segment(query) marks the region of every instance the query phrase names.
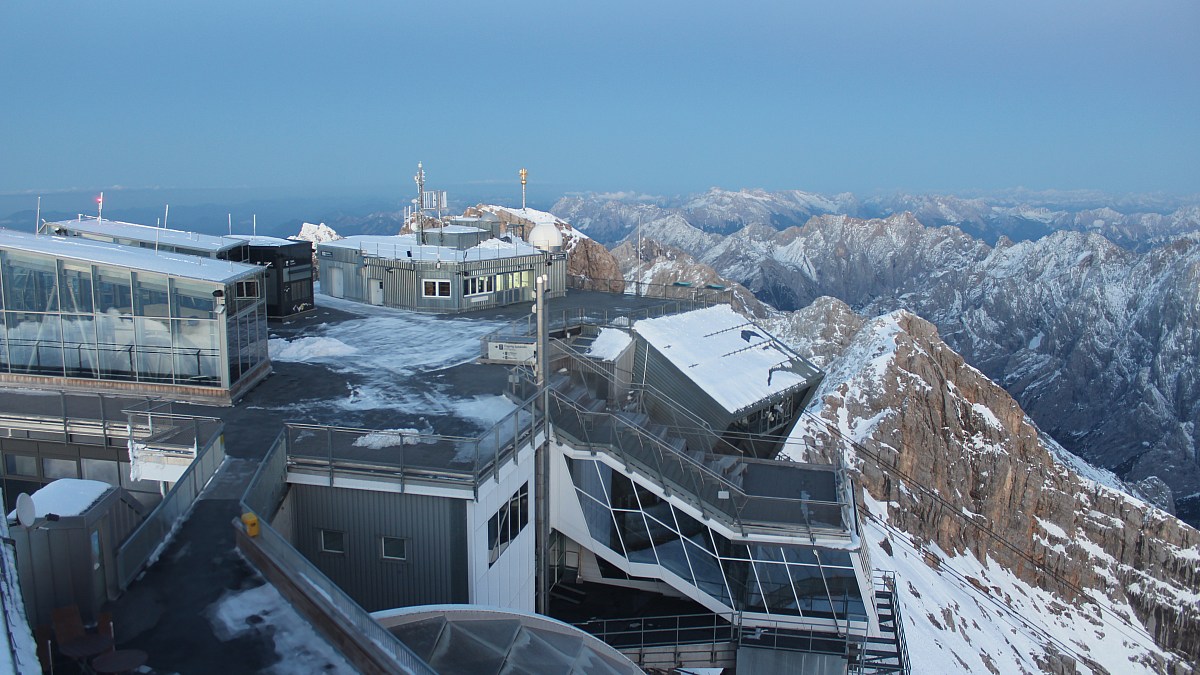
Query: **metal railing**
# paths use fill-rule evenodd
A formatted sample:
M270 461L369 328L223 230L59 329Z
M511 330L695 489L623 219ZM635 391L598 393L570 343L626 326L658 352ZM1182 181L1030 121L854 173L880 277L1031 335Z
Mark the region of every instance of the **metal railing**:
M719 614L709 613L667 616L633 617L610 619L594 619L572 625L600 639L611 646L620 649L691 644L706 644L722 642L735 642L738 637L740 621L736 612Z
M383 652L404 672L416 675L436 675L435 671L414 653L410 648L371 617L369 613L359 605L297 550L264 519L259 518L259 535L253 538L261 553L269 557L278 568L287 572L289 580L317 606L327 612L336 613L356 635L360 636ZM248 512L254 511L243 501L243 508Z
M636 320L659 317L682 313L718 304L728 304L695 299L679 299L660 304L637 309L583 308L574 308L547 312L547 330L553 333L584 325L627 328ZM484 350L488 340L517 341L524 339L533 339L536 335L536 318L531 314L511 322L483 338Z
M190 438L195 452L195 457L180 478L153 511L121 545L117 553L117 574L122 590L127 589L141 571L153 563L162 547L167 543L172 532L180 523L225 458L223 422L217 418L197 417L150 412L130 412L128 443L143 442L132 433L135 428L154 430L151 435L182 442Z
M80 394L61 392L57 394L24 394L0 393L0 432L8 437L96 446L121 447L126 446L129 430L128 411L170 413L171 404L160 400L97 394ZM140 439L148 433L148 428L136 427L132 431ZM58 414L45 413L57 407Z
M331 482L336 475L383 476L402 481L454 483L473 488L481 478L498 478L498 470L507 460L519 461L518 450L531 443L542 428L543 414L536 399L528 399L477 438L429 434L413 431L373 430L290 423L285 424L281 437L290 471L327 474Z
M558 392L551 389L552 405L556 406L555 431L568 437L576 449L606 452L636 471L656 480L669 493L676 494L694 506L706 517L715 517L744 534L751 532L788 535L824 533L845 534L849 526L844 519L846 504L820 500L752 495L704 464L680 452L646 430L625 420L615 413L585 411Z
M581 275L567 275L567 288L577 290L598 290L605 287L612 288L619 286L623 288L624 294L650 298L695 300L715 304L730 304L733 299L733 289L714 284L697 285L690 282L678 282L670 284L651 283L634 278L600 278Z
M241 504L243 512L256 515L260 533L252 539L260 552L269 558L276 567L287 572L289 581L310 599L314 606L328 612L335 612L358 635L363 637L379 649L405 671L417 675L435 675L434 671L401 641L372 618L370 614L344 592L270 525L287 489L286 476L288 467L287 436L281 433L257 469L242 497Z

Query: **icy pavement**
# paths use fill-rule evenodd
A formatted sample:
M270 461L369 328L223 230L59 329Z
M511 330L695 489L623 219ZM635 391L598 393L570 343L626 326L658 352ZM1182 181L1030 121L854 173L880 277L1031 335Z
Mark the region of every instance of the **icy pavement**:
M274 331L269 343L270 356L278 371L290 364L305 364L319 367L345 380L341 390L332 394L314 389L296 389L293 398L264 403L248 402L250 406L272 410L294 420L376 428L390 415L388 427L432 428L433 433L464 434L472 430L450 421L456 419L482 432L515 408L501 395L504 373L499 367L473 365L480 352L480 338L504 326L503 320L436 316L364 304L317 295L318 311L334 312L337 320L304 325L300 330L285 324ZM490 387L480 387L481 378L490 382Z

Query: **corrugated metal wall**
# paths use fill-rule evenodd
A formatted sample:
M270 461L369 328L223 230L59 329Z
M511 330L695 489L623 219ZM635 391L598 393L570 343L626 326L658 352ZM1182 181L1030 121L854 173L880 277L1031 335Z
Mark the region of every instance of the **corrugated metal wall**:
M457 499L294 484L290 488L289 502L292 519L293 545L366 610L372 611L424 604L468 602L468 580L465 502ZM381 541L384 536L406 539L406 560L402 562L381 559ZM344 531L345 552L340 554L321 551L321 530Z
M636 341L636 348L633 367L633 380L635 384L646 382L709 424L717 434L722 433L733 420L732 414L727 411L702 389L680 371L668 360L639 337ZM678 413L668 407L657 405L650 399L647 407L652 418L661 423L674 424ZM700 434L684 434L687 438L689 450L706 452L711 450L717 438ZM681 426L692 426L681 421Z

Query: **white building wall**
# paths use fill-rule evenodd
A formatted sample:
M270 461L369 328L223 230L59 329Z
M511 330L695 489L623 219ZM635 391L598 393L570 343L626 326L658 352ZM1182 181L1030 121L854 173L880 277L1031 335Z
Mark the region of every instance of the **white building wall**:
M526 447L519 454L516 462L507 462L501 469L498 482L492 478L483 479L479 487L477 500L467 504L467 521L470 586L470 602L529 612L535 611L535 513L534 454L531 447ZM489 567L488 521L526 481L529 486L529 522L493 564Z

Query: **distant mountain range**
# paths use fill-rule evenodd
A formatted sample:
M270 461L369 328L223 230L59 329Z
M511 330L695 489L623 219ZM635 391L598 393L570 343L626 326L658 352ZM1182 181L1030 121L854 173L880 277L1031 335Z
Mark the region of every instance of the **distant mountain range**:
M862 198L846 193L829 196L796 190L774 191L747 189L736 191L714 188L706 192L682 197L660 198L591 194L563 197L550 210L601 242L610 244L636 234L638 227L676 215L704 233L727 235L749 226L764 226L777 230L804 225L812 216L845 215L863 219L882 218L907 211L928 227L952 225L990 245L1005 237L1017 241L1039 238L1054 231L1068 230L1099 233L1122 247L1142 250L1164 242L1176 235L1200 229L1200 198L1186 199L1163 196L1108 197L1092 192L1057 193L1016 191L988 197L966 197L930 194L899 194Z
M1172 488L1177 514L1192 524L1200 523L1200 226L1196 206L1177 206L1168 214L1121 214L1109 206L1044 218L1045 235L1019 241L1003 216L1016 219L1017 207L981 207L977 201L928 197L906 199L929 217L1007 227L993 244L958 227L932 226L910 212L872 219L826 214L803 216L816 210L864 208L849 195L823 200L798 193L731 192L714 190L683 201L681 206L576 197L559 201L559 215L590 234L636 240L639 220L642 238L678 251L726 280L739 283L779 310L799 310L823 295L839 298L867 317L905 308L933 322L949 345L1014 396L1037 424L1072 452L1135 483L1156 475ZM1053 212L1022 207L1021 223ZM780 223L803 218L804 225L779 229ZM1116 246L1103 233L1120 238L1128 247ZM663 270L659 256L658 276L685 274ZM643 276L650 267L627 270Z

